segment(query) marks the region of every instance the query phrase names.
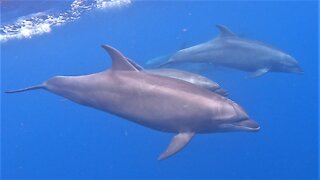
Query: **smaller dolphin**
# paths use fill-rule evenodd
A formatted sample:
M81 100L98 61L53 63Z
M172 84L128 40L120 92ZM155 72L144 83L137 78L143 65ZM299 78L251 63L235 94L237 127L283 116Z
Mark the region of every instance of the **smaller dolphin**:
M190 83L172 78L147 73L138 69L130 63L124 55L112 47L107 45L101 46L108 52L112 60L112 67L104 71L92 74L79 76L56 76L38 85L23 89L11 91L7 91L7 93L13 93L39 89L43 89L64 97L74 102L113 114L129 120L140 125L160 131L174 133L176 133L167 149L159 157L160 160L168 158L179 151L188 144L195 134L208 133L241 131L252 132L257 132L260 128L259 124L250 118L243 108L228 98L219 95L208 90L194 85Z
M169 64L186 63L208 63L236 69L244 71L251 72L251 77L257 77L269 72L279 72L296 73L301 74L303 71L298 64L298 62L291 56L277 49L257 41L240 38L226 27L222 25L216 25L220 32L220 36L210 41L181 50L172 55L167 62L164 63L160 66L164 66Z
M211 91L223 96L227 96L228 94L226 90L222 89L220 85L217 83L203 76L193 73L185 71L174 69L164 68L160 68L162 69L153 69L145 70L149 73L164 76L182 80L193 84L203 88L205 88Z
M223 96L227 96L228 94L226 90L222 89L220 85L217 83L203 76L193 73L185 71L174 69L165 68L157 69L144 69L139 65L137 64L132 60L128 58L126 59L134 66L141 71L145 70L145 72L157 75L174 78L177 79L191 83L195 85L209 90Z

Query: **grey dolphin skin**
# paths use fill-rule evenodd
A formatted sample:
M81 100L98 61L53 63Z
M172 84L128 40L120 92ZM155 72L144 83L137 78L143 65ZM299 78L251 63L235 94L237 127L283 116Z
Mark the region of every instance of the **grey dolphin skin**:
M216 39L181 50L172 55L167 62L165 62L160 66L164 66L170 64L191 62L196 63L203 62L222 66L236 69L244 71L251 72L250 77L257 77L269 72L279 72L296 73L300 74L304 72L300 67L295 59L289 55L277 49L256 41L240 38L223 25L216 25L220 32L220 34Z
M185 71L183 71L175 69L162 68L160 69L153 69L145 70L149 73L164 76L182 80L193 84L203 88L205 88L211 91L221 95L223 96L227 96L227 91L221 88L220 85L213 81L203 76L193 73Z
M203 76L193 73L185 71L174 69L165 68L157 69L144 69L139 65L137 64L132 60L128 58L126 59L136 68L141 71L143 70L148 73L154 74L162 76L169 77L182 80L191 83L200 87L205 88L211 91L221 95L223 96L227 96L228 95L227 91L221 88L220 85L213 81Z
M119 51L108 45L101 46L108 52L112 60L112 67L102 72L80 76L56 76L46 81L39 85L19 90L11 91L7 91L7 93L13 93L36 89L43 89L64 97L80 104L98 109L124 118L141 125L155 130L172 133L176 134L168 147L159 157L160 160L165 159L182 149L192 138L196 133L210 133L240 131L255 132L260 129L259 124L250 119L246 112L237 104L229 99L212 92L208 90L180 80L147 73L140 71L131 64Z

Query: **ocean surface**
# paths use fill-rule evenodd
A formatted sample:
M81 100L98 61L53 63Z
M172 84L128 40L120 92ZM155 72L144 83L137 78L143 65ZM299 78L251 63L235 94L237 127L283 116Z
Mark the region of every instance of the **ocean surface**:
M80 0L72 1L17 1L1 0L1 27L0 31L1 53L1 179L114 179L118 178L177 179L318 179L318 141L319 137L318 96L319 71L318 42L318 1L138 1L107 1L103 0L89 1ZM270 73L254 79L247 78L247 73L239 71L215 67L193 70L214 80L229 92L229 97L244 107L250 116L260 124L261 131L253 133L243 132L206 134L196 135L185 149L166 160L158 161L157 157L164 151L174 135L149 129L107 113L76 104L63 98L42 90L15 94L4 94L5 90L17 89L40 83L55 75L80 75L94 73L110 68L111 62L109 57L99 45L108 44L118 49L139 64L144 65L147 60L174 52L180 49L213 39L219 34L215 24L222 24L228 27L239 36L260 41L282 50L296 58L304 71L303 75L284 73Z

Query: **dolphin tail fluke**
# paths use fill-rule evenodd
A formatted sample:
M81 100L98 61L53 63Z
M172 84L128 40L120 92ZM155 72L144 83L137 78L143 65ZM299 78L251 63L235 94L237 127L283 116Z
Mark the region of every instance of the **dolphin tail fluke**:
M37 85L21 89L13 90L5 91L5 93L15 93L27 91L31 90L42 89L46 87L42 84L41 85Z

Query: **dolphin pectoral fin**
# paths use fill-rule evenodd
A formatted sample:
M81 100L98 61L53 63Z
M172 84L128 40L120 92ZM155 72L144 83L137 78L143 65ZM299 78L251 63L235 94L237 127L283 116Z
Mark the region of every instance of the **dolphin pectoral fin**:
M271 68L261 68L263 69L259 69L249 75L249 78L255 78L263 75L268 72L269 72L269 69Z
M188 132L186 133L180 133L173 137L170 144L166 150L166 151L161 154L158 159L159 160L163 160L173 155L179 151L188 144L188 143L194 135L194 133L192 132Z

